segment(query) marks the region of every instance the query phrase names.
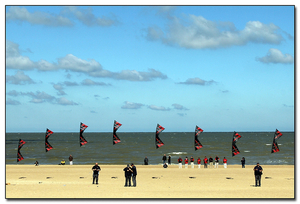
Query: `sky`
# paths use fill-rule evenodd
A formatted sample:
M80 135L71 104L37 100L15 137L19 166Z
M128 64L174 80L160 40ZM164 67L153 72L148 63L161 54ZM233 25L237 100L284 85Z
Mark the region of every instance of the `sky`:
M118 132L154 132L157 124L163 126L167 132L193 132L196 125L207 132L260 131L294 131L295 106L295 37L294 6L5 6L5 118L6 132L43 132L48 128L54 132L79 132L80 121L89 127L84 132L112 132L114 119L122 124Z

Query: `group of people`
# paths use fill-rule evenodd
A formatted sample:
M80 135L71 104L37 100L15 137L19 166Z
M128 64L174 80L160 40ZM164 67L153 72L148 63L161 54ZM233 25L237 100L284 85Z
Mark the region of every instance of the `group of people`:
M137 173L136 166L132 163L131 162L131 167L128 163L127 165L128 166L123 169L123 170L125 173L125 183L124 187L131 187L131 178L132 180L132 185L133 183L132 187L136 187L136 179Z
M137 172L136 167L132 162L131 165L127 164L127 168L126 166L123 170L125 173L125 183L124 187L132 187L130 186L136 187L136 180ZM261 177L263 169L259 164L258 162L257 164L254 168L255 182L255 187L260 187L261 185ZM98 163L94 163L96 164L92 167L93 175L93 184L98 184L98 181L99 173L101 170L100 165L99 167ZM182 162L182 160L179 156L179 159L177 160L181 160L181 161L180 165ZM191 158L191 164L193 160L194 161L192 157ZM132 184L134 185L131 185L131 178L132 180ZM187 156L186 159L184 160L187 160ZM224 156L225 160L226 158ZM205 158L207 159L206 156ZM223 160L224 163L224 158ZM165 162L164 164L166 164ZM199 166L198 168L200 168ZM227 164L227 161L226 162Z
M217 168L218 168L220 158L217 155L214 159L211 157L208 159L205 155L205 158L203 160L204 168L207 168L209 164L210 168ZM192 168L194 168L195 162L195 160L192 155L190 159L189 160L187 156L184 160L183 160L180 156L178 160L179 168L182 168L182 164L184 161L185 168L189 168L188 167L190 161L191 167ZM199 156L196 162L197 162L198 168L201 168L201 163L202 161ZM223 161L224 168L227 168L227 160L224 156Z
M69 164L72 165L73 165L73 157L71 154L69 157ZM62 159L59 165L65 165L66 163L64 159Z

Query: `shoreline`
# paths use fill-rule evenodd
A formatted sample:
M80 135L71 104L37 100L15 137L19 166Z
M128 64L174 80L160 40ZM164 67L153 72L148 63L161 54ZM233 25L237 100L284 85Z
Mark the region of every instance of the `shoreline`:
M192 169L190 164L187 169L183 166L181 170L177 164L171 165L167 168L163 168L162 165L136 165L137 171L137 187L124 187L125 181L123 168L127 165L106 165L98 164L101 168L98 185L92 183L92 165L42 165L38 166L17 164L19 165L6 165L6 184L6 199L15 198L80 198L84 199L93 198L101 198L116 199L123 198L140 199L163 198L210 199L227 198L231 199L236 198L264 198L271 199L275 198L294 199L295 197L294 165L261 165L264 169L262 177L262 187L254 187L254 176L253 169L255 165L246 165L246 168L241 168L241 165L230 165L225 169L222 164L217 168L204 168L203 164L199 170L196 164Z

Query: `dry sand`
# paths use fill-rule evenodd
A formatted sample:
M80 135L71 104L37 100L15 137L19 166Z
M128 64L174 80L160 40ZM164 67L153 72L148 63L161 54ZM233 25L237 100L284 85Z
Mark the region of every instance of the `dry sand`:
M254 187L254 176L253 169L254 165L249 165L242 169L240 165L229 165L226 170L221 165L216 169L204 169L202 164L200 169L192 167L179 169L177 165L171 165L166 169L159 165L136 165L138 174L137 177L137 187L124 187L125 179L123 169L126 165L103 165L99 164L101 168L98 185L92 183L92 165L67 165L63 166L59 165L43 165L39 166L29 165L6 165L6 198L109 198L214 198L295 198L294 165L263 165L262 187Z

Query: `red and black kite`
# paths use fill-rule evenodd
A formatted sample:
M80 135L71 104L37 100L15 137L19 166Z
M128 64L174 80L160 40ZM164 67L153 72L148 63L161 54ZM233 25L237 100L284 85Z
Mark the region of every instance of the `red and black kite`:
M195 151L203 147L203 146L198 139L198 136L204 131L202 129L197 126L196 125L195 132L195 142L194 143Z
M161 126L158 124L157 123L156 134L156 140L155 138L156 149L164 145L164 144L159 137L159 135L165 128Z
M21 139L19 139L18 149L17 156L17 162L18 162L24 159L25 158L21 155L20 150L22 147L26 142Z
M122 141L120 139L117 135L116 132L118 129L122 124L118 122L115 120L114 120L113 135L113 145L118 143Z
M235 131L233 135L232 146L232 156L234 156L240 153L239 149L237 148L236 143L241 137L242 136L237 133Z
M88 126L82 123L80 123L80 146L82 146L86 144L87 144L87 142L83 136L84 135L82 135L84 131Z
M282 133L276 129L276 131L275 131L273 140L271 153L275 153L280 151L278 146L277 141L282 135Z
M48 137L49 138L52 133L53 135L53 132L47 128L45 136L45 148L46 152L50 151L52 148L53 150L53 148L48 141Z
M234 132L233 138L233 142L237 142L241 137L238 133Z

